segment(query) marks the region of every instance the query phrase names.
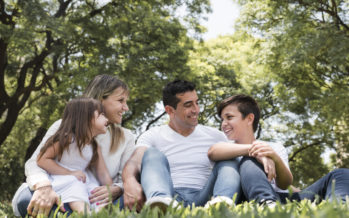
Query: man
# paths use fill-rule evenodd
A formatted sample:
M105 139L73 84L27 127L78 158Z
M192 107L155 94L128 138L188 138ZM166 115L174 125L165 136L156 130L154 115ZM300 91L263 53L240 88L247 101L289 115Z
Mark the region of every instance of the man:
M299 201L304 199L315 200L317 195L322 199L331 199L336 198L345 201L347 196L349 196L349 169L336 169L320 179L310 186L299 192L293 193L290 197L287 189L292 183L293 177L288 165L288 156L285 149L282 145L260 141L256 141L254 134L257 128L259 122L260 112L256 101L251 97L244 95L236 95L222 101L218 108L218 114L222 119L222 129L228 138L235 141L235 143L224 142L216 144L210 148L208 154L211 159L215 161L229 159L239 156L244 156L240 163L240 172L242 188L245 196L248 200L255 200L259 203L274 206L276 201L286 202L286 198Z
M124 185L124 205L130 209L136 205L139 211L142 207L146 198L146 204L152 206L160 206L163 210L172 202L180 201L186 206L194 204L197 206L202 206L209 200L211 196L215 197L211 202L224 201L229 204L233 203L231 199L234 195L240 191L240 179L237 168L238 166L238 161L234 159L216 163L214 167L207 157L207 152L210 146L218 142L227 140L223 133L213 128L201 125L198 125L198 116L200 111L198 103L198 98L194 84L181 80L178 80L168 83L163 90L163 103L166 111L170 119L168 125L161 126L152 128L141 135L137 142L136 149L124 169L122 174ZM137 181L141 180L141 184Z

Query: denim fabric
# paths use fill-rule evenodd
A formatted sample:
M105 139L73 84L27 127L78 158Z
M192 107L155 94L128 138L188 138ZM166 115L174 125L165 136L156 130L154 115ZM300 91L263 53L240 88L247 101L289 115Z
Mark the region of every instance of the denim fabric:
M312 201L326 199L332 200L336 199L344 201L347 195L349 198L349 169L337 169L332 171L311 185L300 192L294 193L291 196L287 193L275 192L269 182L261 164L257 162L255 158L248 157L244 157L240 163L240 173L243 192L248 200L255 200L258 202L265 200L279 200L284 203L285 203L287 199L299 201L304 199L308 199Z
M239 171L241 179L241 184L244 196L249 200L256 200L257 202L261 202L266 200L270 200L274 201L279 200L278 196L269 182L265 173L263 167L255 158L249 157L243 157L240 163Z
M17 202L17 207L21 217L25 217L27 214L27 208L33 195L33 190L32 192L29 188L25 188L19 195ZM124 205L123 200L123 196L121 196L121 197L113 201L114 206L115 205L119 202L119 208L122 209L123 209ZM67 216L71 215L72 211L69 205L69 203L64 203L64 207L67 212ZM57 206L55 203L52 208L50 213L52 213L56 210Z
M239 196L241 190L240 181L240 177L238 171L239 162L235 159L226 161L221 161L216 163L208 180L205 186L201 189L188 188L184 187L174 188L170 172L170 169L168 161L165 155L156 148L148 148L144 154L142 161L141 174L141 184L146 197L148 199L155 196L170 197L176 197L176 201L183 202L184 206L192 205L193 203L197 206L202 206L213 196L224 196L232 198L236 192Z
M23 189L21 193L19 193L19 196L17 200L17 207L20 214L22 218L26 217L27 213L27 208L33 195L33 191L32 191L28 188L30 187ZM68 217L72 212L71 208L70 208L68 203L64 203L64 207L67 212ZM52 208L50 213L52 213L57 209L57 205L55 203Z

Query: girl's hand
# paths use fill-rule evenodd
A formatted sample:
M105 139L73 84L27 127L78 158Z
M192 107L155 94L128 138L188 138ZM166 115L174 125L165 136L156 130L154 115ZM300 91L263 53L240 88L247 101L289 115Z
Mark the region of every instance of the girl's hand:
M265 142L259 141L255 141L252 143L252 147L249 150L249 156L254 157L260 157L265 156L263 157L268 157L275 161L275 156L277 155L273 149Z
M81 172L83 171L78 170L76 171L71 171L70 175L71 175L75 176L78 180L83 182L84 184L86 181L86 177L85 173Z
M121 197L122 192L121 188L118 186L109 186L109 191L108 190L107 186L99 186L91 191L91 194L89 198L91 204L97 202L97 205L104 205L108 204L111 200L111 202L115 199L117 199L120 195ZM109 196L111 196L111 199L109 199ZM110 191L110 194L109 192Z

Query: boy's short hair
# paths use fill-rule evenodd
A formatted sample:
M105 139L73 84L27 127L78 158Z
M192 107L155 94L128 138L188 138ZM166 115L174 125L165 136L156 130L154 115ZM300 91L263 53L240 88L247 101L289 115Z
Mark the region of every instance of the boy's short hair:
M166 85L163 90L163 102L164 106L168 105L174 107L172 108L176 109L177 105L180 100L177 98L176 94L183 93L190 91L194 91L195 89L195 84L192 83L184 80L174 80Z
M221 116L222 110L229 105L236 105L243 118L244 118L250 113L254 114L253 129L254 133L257 130L259 122L260 116L260 110L257 103L254 98L250 96L242 94L238 94L225 99L217 106L217 113L220 118Z

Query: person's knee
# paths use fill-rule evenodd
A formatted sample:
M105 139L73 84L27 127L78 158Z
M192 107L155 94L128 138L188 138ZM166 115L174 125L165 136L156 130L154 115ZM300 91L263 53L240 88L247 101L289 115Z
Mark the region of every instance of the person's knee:
M18 197L17 202L15 202L17 207L18 211L22 217L26 217L25 216L27 213L27 208L29 204L32 197L32 193L30 191L28 187L27 189L25 189L20 193Z
M168 164L168 161L165 155L157 149L151 147L146 150L143 156L142 163L142 164L147 163L155 163Z
M239 168L242 169L242 168L247 169L252 169L256 167L260 167L261 164L254 158L252 157L243 157L241 161L240 160Z
M338 176L339 177L347 178L349 181L349 169L345 168L339 168L337 169L336 169L332 171L329 173L331 177L333 177L335 180Z
M239 166L239 161L235 159L231 159L233 160L228 160L220 161L216 162L214 168L218 168L219 170L223 169L230 170L238 172Z

